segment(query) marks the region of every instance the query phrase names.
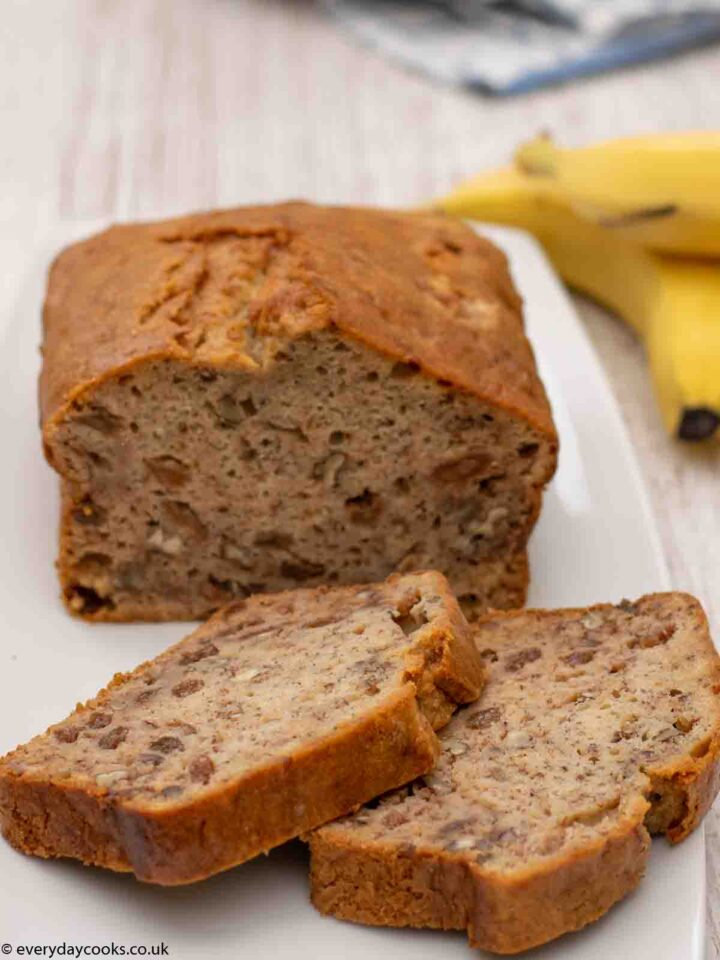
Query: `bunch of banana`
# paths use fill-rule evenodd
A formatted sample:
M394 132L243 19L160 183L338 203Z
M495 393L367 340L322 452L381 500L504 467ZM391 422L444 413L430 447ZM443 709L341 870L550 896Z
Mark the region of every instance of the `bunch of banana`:
M543 136L519 148L513 166L479 176L461 185L434 205L454 215L520 227L535 235L566 282L619 314L634 328L645 343L661 411L668 430L683 440L705 440L719 432L720 420L720 133L659 136L623 140L580 149L562 149Z

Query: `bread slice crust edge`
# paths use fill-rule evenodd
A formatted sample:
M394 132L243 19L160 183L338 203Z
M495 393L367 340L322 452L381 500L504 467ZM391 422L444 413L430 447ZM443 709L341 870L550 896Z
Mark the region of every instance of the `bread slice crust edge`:
M432 572L416 574L444 599L444 611L418 631L418 639L404 660L404 683L369 715L344 723L331 733L211 790L195 803L177 801L158 808L141 800L116 798L104 787L91 788L43 776L42 771L15 772L12 768L13 752L0 760L0 824L7 840L20 851L42 857L73 857L87 863L134 874L141 880L166 885L191 883L245 861L289 839L350 811L378 794L431 770L440 749L435 731L449 721L458 703L474 700L484 684L484 667L475 652L467 625L443 577ZM150 660L127 674L118 674L96 697L77 708L72 717L98 710L108 701L115 689L154 665ZM190 636L211 635L216 623L223 623L223 609ZM385 581L391 588L407 578L396 574ZM163 653L164 657L184 646L186 638ZM281 603L293 590L267 599Z
M712 734L698 756L687 756L677 762L653 765L645 770L648 784L645 794L630 798L615 829L606 839L590 844L570 857L560 855L544 861L542 865L513 870L509 875L476 866L460 853L440 851L435 847L405 849L393 843L364 842L338 825L309 834L311 852L311 900L320 913L369 925L467 930L470 945L499 954L515 954L545 943L565 933L575 931L600 918L608 909L636 888L645 873L652 834L664 834L671 843L681 842L698 826L720 789L720 711ZM703 609L692 596L674 593L687 601L697 624L701 625L708 654L714 661L715 688L720 694L720 669ZM604 609L608 605L602 604L566 611L573 614ZM501 614L507 619L545 611L512 611ZM662 598L664 594L654 594L642 599ZM492 619L498 612L489 612L485 619Z

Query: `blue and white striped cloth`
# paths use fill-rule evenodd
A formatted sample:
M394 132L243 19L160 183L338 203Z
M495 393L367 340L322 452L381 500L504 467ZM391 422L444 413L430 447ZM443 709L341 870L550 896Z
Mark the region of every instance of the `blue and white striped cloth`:
M445 81L497 94L517 94L549 84L669 55L684 49L720 40L720 0L519 0L424 0L322 0L323 5L356 36L399 62Z

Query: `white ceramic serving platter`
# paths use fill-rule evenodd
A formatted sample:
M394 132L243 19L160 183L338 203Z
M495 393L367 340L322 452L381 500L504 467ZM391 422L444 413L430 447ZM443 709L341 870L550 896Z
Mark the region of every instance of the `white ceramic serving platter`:
M400 960L447 960L485 956L469 950L463 934L364 928L319 917L308 903L306 849L298 842L191 888L164 889L143 885L131 878L62 861L46 862L22 856L0 842L0 943L18 945L145 945L165 944L172 960L225 960L241 957L257 960L367 960L368 956ZM0 647L0 753L66 715L77 701L91 696L114 672L129 669L187 632L187 625L88 625L71 620L61 609L53 567L56 544L57 484L41 456L35 400L40 308L46 265L53 250L88 230L79 225L36 243L32 260L22 248L25 278L4 321L5 339L0 355L2 466L0 474L0 603L3 631ZM534 241L517 231L495 228L488 231L509 253L515 278L526 300L527 322L555 413L562 444L560 465L532 543L532 604L547 606L613 600L667 587L668 579L637 468L613 397L570 301ZM640 889L596 924L533 953L540 960L701 960L704 935L704 841L700 830L678 849L656 841L648 875Z

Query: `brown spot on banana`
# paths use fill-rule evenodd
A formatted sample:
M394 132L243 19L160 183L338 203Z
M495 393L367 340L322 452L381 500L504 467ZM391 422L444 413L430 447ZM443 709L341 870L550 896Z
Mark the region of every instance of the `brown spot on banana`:
M675 204L667 204L662 206L643 208L616 215L603 216L597 221L599 225L608 228L620 228L630 226L650 220L664 219L679 214L679 207Z

